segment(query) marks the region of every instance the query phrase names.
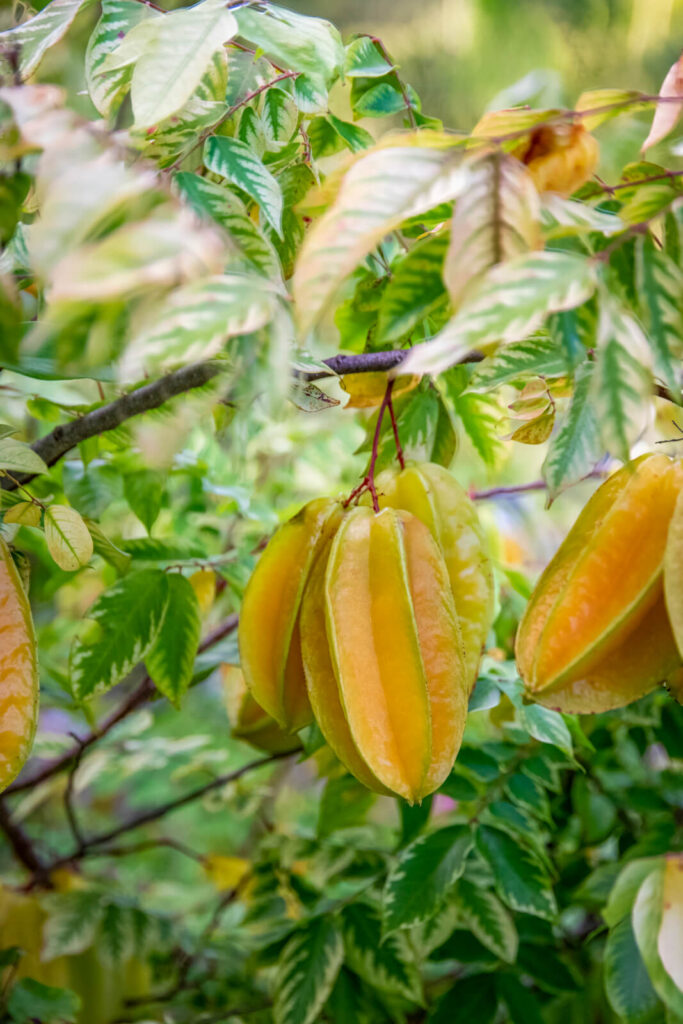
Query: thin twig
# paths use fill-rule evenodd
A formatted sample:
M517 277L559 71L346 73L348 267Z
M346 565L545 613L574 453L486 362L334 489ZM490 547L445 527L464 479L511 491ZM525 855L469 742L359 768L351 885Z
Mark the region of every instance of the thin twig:
M405 469L405 462L404 455L401 443L392 399L390 394L388 406L396 449L396 456L400 466L401 470Z
M151 850L155 850L161 847L172 849L197 862L204 863L204 857L181 842L169 837L163 837L130 844L125 846L85 849L82 856L91 857L124 857Z
M177 158L175 162L168 168L168 173L179 169L185 159L204 144L207 138L214 134L219 127L233 116L238 110L260 94L281 81L298 77L301 72L284 71L279 76L264 83L247 94L225 112L217 122L197 136L197 140Z
M35 875L44 876L46 869L33 845L32 841L18 824L12 821L9 811L5 803L4 798L0 798L0 828L5 834L18 860Z
M165 803L133 816L107 832L86 838L82 850L74 850L69 854L59 858L43 868L44 871L51 871L80 859L95 847L108 843L122 835L155 821L199 799L208 793L225 786L254 770L274 763L292 755L291 751L271 755L248 763L239 768L220 776L180 797L170 800Z
M141 705L147 702L156 692L151 678L147 675L140 684L124 701L121 705L98 726L87 735L79 740L78 744L47 764L35 774L14 783L6 790L6 794L18 793L31 788L66 769L77 756L103 737L120 722L126 718ZM203 653L231 633L237 626L238 616L233 614L207 636L199 646L198 653Z
M137 389L68 423L58 425L53 431L34 443L31 447L50 467L69 451L85 440L116 428L128 419L160 406L173 397L205 385L225 369L220 363L208 361L192 364ZM14 490L18 482L2 480L3 489ZM20 477L19 483L24 484L33 479L35 474Z
M540 479L528 483L516 485L509 485L476 491L470 491L470 498L476 501L493 499L531 492L546 490L548 485L544 480ZM593 479L602 479L607 475L605 471L601 470L594 470L582 478L580 482Z

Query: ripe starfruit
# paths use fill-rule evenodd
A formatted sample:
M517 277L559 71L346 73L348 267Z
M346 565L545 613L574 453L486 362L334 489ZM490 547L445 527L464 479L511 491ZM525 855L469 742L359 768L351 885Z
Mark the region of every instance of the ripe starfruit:
M310 697L321 729L332 749L349 771L374 790L395 793L414 803L436 790L450 771L461 742L467 709L468 685L460 632L446 565L438 546L423 523L408 512L386 508L377 514L361 505L346 515L331 543L328 557L321 555L304 596L301 631L303 657Z
M376 482L380 507L402 508L418 518L427 526L442 552L446 564L463 642L467 674L470 689L475 685L482 651L493 616L493 578L485 537L474 504L463 489L446 469L434 463L424 463L401 470L389 469L379 475Z
M38 678L35 634L27 595L7 544L0 538L0 634L2 641L0 648L0 791L4 790L18 774L30 753L36 726L38 703Z
M246 682L256 702L286 731L295 731L311 723L312 714L307 694L301 654L299 612L304 588L317 551L337 527L342 515L340 503L330 499L317 499L310 502L296 515L276 531L262 555L250 579L244 595L239 622L239 639L240 659Z
M223 664L220 669L226 707L231 725L231 734L258 749L271 754L292 752L301 748L301 743L297 735L285 732L272 717L259 706L248 689L241 668L235 665Z
M596 490L539 580L521 622L516 641L517 664L529 692L540 703L564 712L587 713L611 710L641 697L679 670L681 660L666 612L663 591L663 569L668 529L683 479L682 464L660 455L646 455L620 469Z

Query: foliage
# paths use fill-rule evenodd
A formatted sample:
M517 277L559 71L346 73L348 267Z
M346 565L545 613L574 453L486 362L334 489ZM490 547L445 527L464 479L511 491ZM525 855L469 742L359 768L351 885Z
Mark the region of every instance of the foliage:
M513 637L535 574L570 517L574 486L670 435L681 388L681 174L666 156L681 97L680 71L671 69L661 101L634 91L600 90L579 97L574 108L495 110L466 135L443 131L375 36L343 40L334 25L269 4L208 1L166 12L136 0L54 0L0 35L0 304L2 531L30 594L38 641L42 708L34 758L0 800L3 846L0 927L3 1021L297 1022L438 1022L469 1013L476 1021L674 1023L682 1018L683 709L661 689L623 710L580 719L530 704L512 659ZM344 772L313 724L300 732L302 748L256 755L230 730L220 686L221 666L237 665L236 616L257 553L274 528L315 495L351 492L370 455L370 475L394 462L393 424L376 410L343 411L338 375L397 370L423 379L395 398L396 428L407 458L451 465L480 501L491 530L500 593L460 755L440 791L417 807L371 793ZM618 179L607 183L582 164L572 199L536 189L533 148L578 121L601 141L621 123L645 140L656 110L646 161L632 148ZM88 97L36 81L61 39L91 18L93 31L79 56ZM514 491L544 492L557 506L519 532Z

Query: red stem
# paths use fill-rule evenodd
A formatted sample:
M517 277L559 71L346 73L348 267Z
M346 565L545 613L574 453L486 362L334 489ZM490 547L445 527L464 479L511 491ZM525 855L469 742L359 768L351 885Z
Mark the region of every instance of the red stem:
M371 493L374 510L377 514L380 510L375 484L375 467L378 456L379 444L382 423L385 411L387 407L391 408L391 395L393 388L394 380L389 380L387 384L384 396L379 411L374 435L370 462L366 478L367 484L367 488Z
M396 449L396 454L401 470L405 470L405 461L402 446L400 440L396 418L392 400L390 394L388 405L394 437Z

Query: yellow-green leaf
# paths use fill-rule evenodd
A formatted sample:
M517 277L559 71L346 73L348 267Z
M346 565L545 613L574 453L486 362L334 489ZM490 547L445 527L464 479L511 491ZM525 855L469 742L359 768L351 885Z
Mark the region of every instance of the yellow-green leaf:
M93 541L86 525L79 513L75 509L61 505L52 505L45 511L44 526L48 550L58 566L66 571L75 571L88 563L93 553Z

